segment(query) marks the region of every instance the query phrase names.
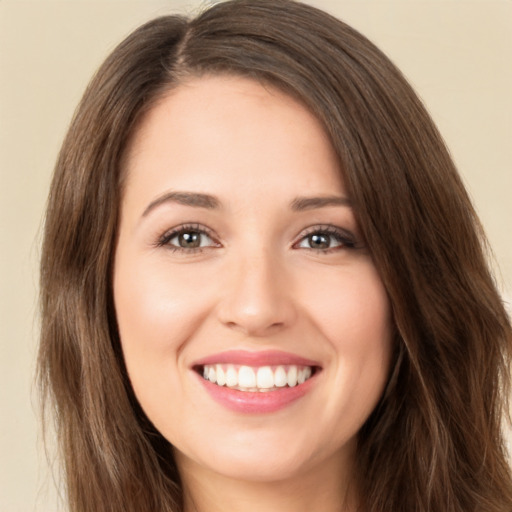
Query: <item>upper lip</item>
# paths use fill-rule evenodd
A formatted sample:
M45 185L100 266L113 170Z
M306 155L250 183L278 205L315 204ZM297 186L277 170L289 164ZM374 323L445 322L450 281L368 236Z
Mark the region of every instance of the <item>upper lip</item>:
M237 350L229 350L207 356L193 363L193 367L217 364L230 364L256 367L265 366L293 365L302 366L321 367L318 362L295 354L282 351L272 350L257 351Z

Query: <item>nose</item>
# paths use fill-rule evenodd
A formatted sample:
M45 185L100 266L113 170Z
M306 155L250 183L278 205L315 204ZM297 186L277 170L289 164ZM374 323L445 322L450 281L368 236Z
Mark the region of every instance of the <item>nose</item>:
M272 255L263 252L257 255L248 255L240 256L236 263L230 265L227 271L228 275L225 281L223 296L218 305L218 318L226 327L240 332L247 336L258 337L268 336L288 327L294 322L296 315L292 281L279 263Z

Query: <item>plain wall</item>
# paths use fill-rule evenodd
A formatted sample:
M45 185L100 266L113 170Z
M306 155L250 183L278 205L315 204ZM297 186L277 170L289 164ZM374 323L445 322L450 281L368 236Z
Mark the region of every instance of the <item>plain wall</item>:
M154 16L179 10L186 13L196 13L201 3L192 1L29 1L2 0L0 4L0 278L0 511L5 512L54 512L60 509L42 446L33 381L37 340L37 264L44 207L53 165L61 142L74 109L91 75L115 44L142 22ZM488 234L501 270L501 283L505 299L512 297L512 241L510 225L512 218L512 1L415 0L371 1L316 0L309 2L329 11L353 25L381 47L404 72L425 102L443 134L471 194Z

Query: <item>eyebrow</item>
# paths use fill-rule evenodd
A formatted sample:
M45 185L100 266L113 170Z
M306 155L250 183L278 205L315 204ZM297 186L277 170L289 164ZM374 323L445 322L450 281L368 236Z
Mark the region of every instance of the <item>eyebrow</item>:
M293 211L302 211L332 206L343 206L352 207L352 203L348 198L341 196L323 196L321 197L300 197L296 198L291 202L290 206Z
M187 206L209 209L219 209L221 205L219 200L215 197L209 194L186 192L179 192L175 191L163 194L150 203L143 212L142 217L147 216L152 210L165 203L175 203Z
M221 202L214 196L202 193L173 191L164 194L158 197L147 206L142 215L143 218L148 215L152 210L165 203L175 203L187 206L212 210L221 208ZM296 212L309 210L332 206L343 206L352 207L350 199L342 196L322 196L320 197L296 197L290 204L290 208Z

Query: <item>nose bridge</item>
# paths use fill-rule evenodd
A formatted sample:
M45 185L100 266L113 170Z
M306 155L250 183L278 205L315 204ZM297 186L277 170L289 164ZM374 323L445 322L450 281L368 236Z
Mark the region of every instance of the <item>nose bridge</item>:
M221 319L224 324L254 336L262 336L286 326L293 320L294 314L293 298L289 292L290 288L287 284L287 274L284 270L280 256L267 246L256 249L241 251L231 262L224 296L221 306Z

